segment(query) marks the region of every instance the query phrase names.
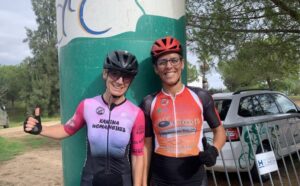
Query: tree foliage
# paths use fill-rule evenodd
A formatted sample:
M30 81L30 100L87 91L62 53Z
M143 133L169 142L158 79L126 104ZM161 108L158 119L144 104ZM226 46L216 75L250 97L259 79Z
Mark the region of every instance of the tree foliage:
M28 58L25 62L28 66L30 81L30 87L27 93L23 94L28 100L28 104L29 108L31 108L38 104L41 105L45 114L52 115L59 112L59 91L58 68L58 57L56 45L57 36L56 35L56 12L55 1L39 0L32 0L32 4L38 26L37 30L26 29L27 31L27 38L24 42L28 42L33 55L33 57Z
M6 95L8 90L8 86L6 81L5 78L4 78L2 73L0 73L0 85L1 85L0 88L0 104L6 103ZM3 68L0 66L0 72L2 71L1 69Z
M197 78L198 80L199 75L199 71L198 73L196 66L188 62L186 63L187 65L187 82L192 82L196 80Z
M228 89L233 90L243 87L262 87L271 89L282 90L286 88L281 84L285 80L296 81L299 76L299 54L296 55L297 48L287 42L285 46L281 45L276 45L276 43L281 42L275 39L269 40L257 40L250 42L245 43L240 49L237 54L234 58L228 61L223 61L219 63L219 69L224 79L224 82Z
M1 103L5 103L10 102L13 107L15 102L15 101L19 99L20 99L20 94L22 91L26 77L26 75L25 70L23 65L19 65L15 66L0 66L0 82L1 86L0 91L0 101Z
M197 52L204 52L208 51L213 55L224 58L230 58L230 55L245 42L260 38L264 38L272 36L279 36L283 41L298 44L300 35L300 2L297 0L284 1L276 0L255 0L251 1L247 0L189 0L187 4L187 14L188 20L187 24L188 36L189 41L196 42L190 47Z
M256 61L252 64L256 64L264 54L273 60L268 60L265 55L264 61L261 61L261 65L270 66L269 63L281 60L288 62L280 65L289 66L288 69L293 70L291 79L299 79L299 61L300 39L300 1L296 0L282 1L284 0L189 0L187 4L187 32L190 49L199 56L200 61L202 61L201 56L211 56L214 60L206 62L223 61L222 67L223 77L228 86L237 87L247 85L253 85L257 82L256 86L260 85L261 81L254 79L249 79L249 73L241 73L235 68L245 69L245 66L238 67L237 63L241 64L243 59L245 65L246 58ZM277 75L286 74L286 68L280 68L279 69L272 68L273 72L267 75L271 80L268 84L269 87L275 87L281 83L284 83L284 78L279 79ZM259 71L260 66L252 66L253 70ZM229 74L234 69L235 74ZM226 68L232 65L231 69ZM289 68L292 65L295 69ZM298 74L293 72L298 70ZM274 54L276 50L278 55ZM276 81L277 85L271 85L275 83ZM255 54L259 51L259 55ZM224 62L228 62L225 66ZM294 66L296 62L298 66ZM243 49L244 46L248 49Z

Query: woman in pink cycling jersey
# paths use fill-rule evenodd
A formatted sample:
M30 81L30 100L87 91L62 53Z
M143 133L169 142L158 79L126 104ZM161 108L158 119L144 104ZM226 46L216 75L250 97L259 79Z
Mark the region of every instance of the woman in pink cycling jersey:
M82 172L81 183L82 186L129 186L133 185L137 186L141 185L142 180L143 164L144 133L145 127L144 115L141 109L125 98L125 94L138 71L138 63L135 56L126 51L114 51L108 54L104 62L103 71L103 78L106 83L106 89L104 93L95 97L82 100L79 104L73 116L66 124L47 127L41 125L41 121L38 113L34 114L37 116L27 118L24 124L24 131L31 134L40 135L56 139L64 139L74 134L85 125L87 128L88 145L87 152L87 158ZM129 152L131 152L131 161L129 158Z

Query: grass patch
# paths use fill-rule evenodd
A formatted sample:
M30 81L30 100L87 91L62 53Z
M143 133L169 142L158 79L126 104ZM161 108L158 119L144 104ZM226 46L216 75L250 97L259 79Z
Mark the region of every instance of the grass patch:
M9 117L9 127L15 127L22 126L24 121L26 117L24 116L25 117L20 117L17 121L15 118L12 122L10 119ZM43 117L41 118L42 122L43 124L43 122L54 121L60 121L60 117L58 116L54 117L47 117L43 118Z
M54 116L52 117L43 117L41 118L42 122L55 121L60 121L60 116Z
M289 98L293 100L299 107L300 105L300 96L289 96Z
M25 109L21 107L16 107L12 109L7 109L8 114L9 118L9 127L13 127L22 126L24 121L27 116ZM47 117L43 117L42 115L42 122L55 121L60 120L60 116L58 115L59 116Z
M12 159L17 155L24 151L25 148L23 144L20 142L16 140L9 140L5 138L1 137L0 138L0 161L4 161Z
M48 143L50 139L44 137L38 136L27 136L23 138L22 139L22 144L26 146L27 150L30 149L34 149L39 148L44 146Z
M21 138L6 138L0 137L0 162L10 160L14 158L14 157L23 153L30 150L46 147L52 147L57 146L59 145L59 141L40 136L34 136L30 135L32 136L25 136Z
M296 96L290 96L288 97L295 101L300 101L300 95Z
M22 126L25 119L28 115L28 114L26 110L25 103L21 102L15 102L14 106L10 105L12 104L7 104L6 107L9 119L9 127L11 127ZM60 116L58 115L51 117L46 117L42 115L42 122L53 121L55 121L60 120Z

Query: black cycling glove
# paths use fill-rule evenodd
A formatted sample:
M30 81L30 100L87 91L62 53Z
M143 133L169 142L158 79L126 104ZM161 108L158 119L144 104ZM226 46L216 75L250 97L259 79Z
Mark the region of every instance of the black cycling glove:
M28 120L29 117L26 118L23 124L23 126L24 132L29 133L35 135L37 135L41 133L42 129L41 119L39 111L36 111L35 109L34 118L39 121L38 122L35 126L31 131L27 131L25 130L26 126L26 124ZM40 108L35 108L38 109Z
M202 138L202 142L204 149L204 151L201 151L199 154L200 163L203 164L204 164L208 167L210 167L216 164L216 158L217 158L219 154L217 148L214 146L209 144L207 141L206 137L204 137Z

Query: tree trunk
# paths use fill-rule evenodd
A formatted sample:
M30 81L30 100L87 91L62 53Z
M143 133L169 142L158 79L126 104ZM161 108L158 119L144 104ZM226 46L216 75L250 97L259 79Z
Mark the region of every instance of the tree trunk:
M271 90L273 90L274 86L273 88L273 84L270 78L268 76L266 80L267 82L268 88Z

